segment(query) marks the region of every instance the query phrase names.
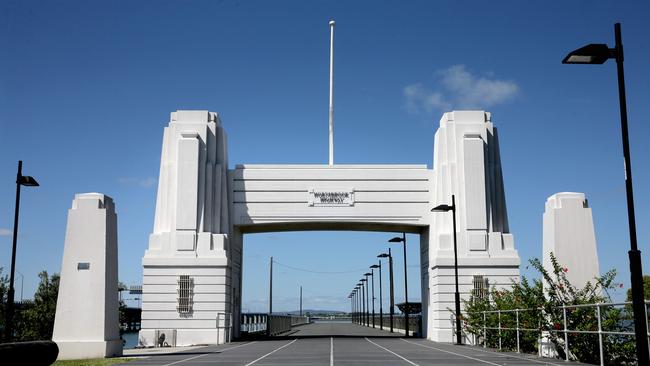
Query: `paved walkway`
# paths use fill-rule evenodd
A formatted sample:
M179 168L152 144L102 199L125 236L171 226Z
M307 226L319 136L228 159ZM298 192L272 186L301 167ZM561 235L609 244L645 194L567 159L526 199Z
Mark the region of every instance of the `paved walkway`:
M401 337L405 335L402 333L390 333L386 327L385 330L381 330L377 324L375 328L358 325L348 322L333 322L325 321L323 322L313 323L295 327L291 332L286 335L288 337L295 337L300 338L329 336L338 337Z
M506 365L510 366L539 365L550 365L565 366L570 364L560 360L544 359L521 354L500 352L469 346L457 346L449 344L432 342L424 339L395 337L387 332L388 336L375 328L358 329L356 325L337 323L325 324L322 323L299 327L298 331L289 336L262 341L242 342L234 342L224 345L203 347L172 354L156 355L122 364L126 366L194 366L223 365L283 365L323 366L344 365L393 366L398 365L412 366L427 365Z

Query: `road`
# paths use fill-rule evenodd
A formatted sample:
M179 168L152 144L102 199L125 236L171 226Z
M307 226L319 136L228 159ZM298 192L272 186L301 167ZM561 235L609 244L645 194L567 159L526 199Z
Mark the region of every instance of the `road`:
M425 365L506 365L510 366L525 365L558 365L567 366L566 362L560 360L544 359L522 354L499 352L471 346L457 346L449 344L432 342L424 339L395 337L389 333L349 324L342 325L311 325L285 337L261 341L243 342L233 342L225 345L204 347L181 353L152 356L122 364L126 366L197 366L220 365L294 365L313 366L352 365L388 366L399 365L412 366ZM367 335L361 334L369 332L376 333ZM330 331L330 336L322 335Z

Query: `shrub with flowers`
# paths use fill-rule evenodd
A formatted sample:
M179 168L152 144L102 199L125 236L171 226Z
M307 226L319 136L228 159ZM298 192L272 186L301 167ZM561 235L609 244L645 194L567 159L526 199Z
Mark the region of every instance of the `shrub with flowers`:
M542 278L530 280L523 276L519 282L513 282L509 288L491 288L490 295L482 297L472 296L469 301L465 301L465 332L476 336L479 343L495 348L500 345L503 350L514 350L517 346L517 319L519 325L520 351L530 353L537 353L542 332L546 332L559 358L565 359L564 315L566 310L566 326L568 330L598 331L597 309L593 307L570 307L583 304L611 303L610 290L620 286L614 282L616 271L612 270L588 283L582 288L577 288L570 283L566 276L570 269L559 264L553 254L550 255L553 268L552 274L545 270L539 259L531 259L530 263L540 274ZM635 362L634 337L619 335L603 335L603 342L605 364L630 364ZM588 363L600 363L598 334L576 333L568 333L569 355L570 359ZM605 331L633 332L632 316L628 308L602 304L600 308L601 329Z

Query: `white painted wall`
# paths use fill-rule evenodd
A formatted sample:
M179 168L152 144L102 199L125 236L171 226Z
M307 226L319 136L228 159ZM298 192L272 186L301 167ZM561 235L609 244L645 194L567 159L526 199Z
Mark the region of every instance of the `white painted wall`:
M600 275L598 258L592 212L584 193L568 192L563 192L552 195L547 199L543 216L543 266L552 275L553 269L549 253L553 253L561 266L567 269L566 275L571 284L579 288L584 287L589 280L594 284L594 279Z
M99 358L122 355L122 343L119 336L118 303L117 219L113 200L108 196L98 193L76 194L69 211L56 312L53 337L59 348L58 359Z

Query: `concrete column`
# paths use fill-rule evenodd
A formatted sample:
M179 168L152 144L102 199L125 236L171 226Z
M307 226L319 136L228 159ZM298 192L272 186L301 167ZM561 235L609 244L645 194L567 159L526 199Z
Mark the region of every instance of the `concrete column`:
M571 284L579 288L584 287L588 281L594 282L594 278L599 276L599 265L593 221L592 212L584 193L566 192L553 194L547 199L543 216L543 266L552 276L553 270L550 256L552 252L560 265L566 269L566 275Z
M122 343L119 336L118 301L117 218L112 198L100 193L76 194L68 214L68 220L53 335L53 339L59 347L59 359L72 359L99 358L122 355Z
M224 326L233 314L233 304L241 289L238 283L238 269L233 273L232 255L241 255L230 250L229 234L230 230L226 143L226 136L217 113L195 110L172 112L168 126L164 130L154 227L143 260L143 285L142 318L139 343L145 346L154 346L161 333L165 334L166 343L177 346L222 343L228 340ZM181 279L185 290L180 293Z
M497 130L492 124L490 113L482 111L455 111L444 114L435 136L433 177L431 185L432 197L431 208L441 204L451 204L451 194L456 195L457 215L457 232L459 279L459 291L462 299L469 299L473 288L473 276L483 276L491 286L508 287L512 280L518 280L520 259L514 245L514 239L509 230L502 175ZM454 256L451 212L443 213L431 213L429 237L429 269L428 287L429 299L423 298L423 304L428 301L429 307L427 314L428 338L437 341L451 342L453 324L450 309L454 309Z

